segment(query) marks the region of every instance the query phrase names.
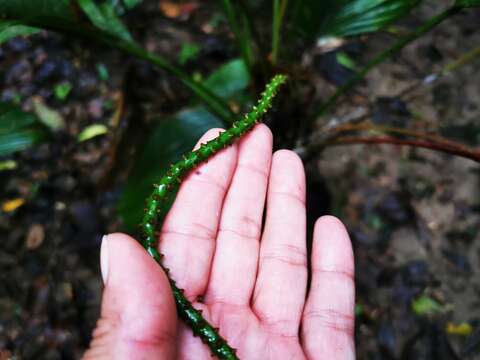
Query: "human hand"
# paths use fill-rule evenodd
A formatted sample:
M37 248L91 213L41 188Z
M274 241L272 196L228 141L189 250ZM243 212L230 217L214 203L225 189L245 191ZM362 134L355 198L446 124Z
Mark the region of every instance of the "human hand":
M354 321L354 264L350 240L341 222L333 217L321 217L315 225L311 263L311 280L307 297L308 277L306 243L305 175L301 160L291 151L281 150L272 155L272 134L266 126L258 125L237 143L218 153L208 162L195 169L183 183L172 208L166 218L161 233L160 250L165 256L164 263L171 275L197 309L202 309L204 316L237 351L239 359L355 359L353 335ZM136 241L124 234L111 234L103 240L101 254L102 273L105 284L101 313L90 347L83 359L212 359L209 351L184 323L178 322L174 300L165 274ZM211 130L201 138L200 143L216 136L219 130ZM264 227L262 223L265 200L267 208Z

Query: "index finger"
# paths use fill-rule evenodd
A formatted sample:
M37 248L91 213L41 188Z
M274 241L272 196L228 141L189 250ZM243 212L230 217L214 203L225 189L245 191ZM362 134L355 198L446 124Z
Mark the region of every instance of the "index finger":
M187 297L191 300L204 293L208 281L215 245L218 226L224 199L231 181L237 161L237 144L233 145L219 152L205 163L192 170L183 182L176 197L175 201L166 218L160 233L160 249L165 256L164 263L171 272L179 287L184 289ZM196 148L217 136L221 129L211 129L198 142Z

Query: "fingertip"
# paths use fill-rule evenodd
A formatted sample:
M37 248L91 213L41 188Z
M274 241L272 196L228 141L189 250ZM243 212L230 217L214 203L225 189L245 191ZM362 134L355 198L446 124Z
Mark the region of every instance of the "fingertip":
M353 277L354 269L354 258L350 238L344 224L337 218L331 215L327 215L319 218L316 222L314 228L314 233L313 266L321 266L323 270L327 269L334 270L339 270L350 273Z
M104 239L105 245L102 245L103 264L100 266L106 266L108 270L108 285L116 287L125 287L128 292L128 284L133 283L142 288L151 283L158 283L160 278L160 283L166 282L166 276L161 268L148 254L139 242L126 234L120 233L114 233L107 235ZM108 249L106 257L103 252Z
M259 142L260 142L270 149L272 148L273 140L273 136L272 132L268 126L262 123L258 123L253 129L247 136L252 136L259 140Z
M316 223L315 224L315 230L324 232L329 231L333 231L343 236L347 236L348 238L348 234L346 229L342 221L336 217L331 215L324 215L317 219Z
M293 164L295 164L295 166L301 166L303 169L303 164L301 158L294 151L286 149L280 149L275 152L273 156L278 161L284 161L289 162Z
M294 151L282 149L275 152L273 155L271 171L270 187L275 189L275 192L282 193L287 193L294 197L298 198L303 203L305 203L306 191L306 186L305 171L302 160L300 158Z
M106 283L102 301L101 317L94 332L90 350L85 354L84 359L95 358L97 353L103 353L109 358L139 358L152 359L157 358L163 354L170 354L173 359L175 352L174 342L176 335L177 320L174 301L167 277L160 267L137 241L126 234L114 233L104 237L102 244L101 262L102 272L106 272Z
M305 178L304 169L303 163L300 157L294 152L290 150L285 149L281 149L276 151L273 155L272 166L276 166L276 170L282 172L283 174L288 176L288 174L301 175L303 180Z
M210 140L211 140L217 137L221 132L225 131L225 129L221 128L211 128L203 134L196 144L194 148L194 150L196 150L203 144L204 144Z

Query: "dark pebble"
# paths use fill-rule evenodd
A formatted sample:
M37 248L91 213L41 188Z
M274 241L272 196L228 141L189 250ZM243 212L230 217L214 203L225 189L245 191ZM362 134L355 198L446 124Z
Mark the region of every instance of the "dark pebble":
M450 264L454 265L456 269L463 272L470 273L472 270L471 266L467 258L464 256L458 253L449 250L444 249L442 252L443 256L447 259Z
M74 67L68 60L64 59L52 59L48 58L40 66L36 72L35 76L35 80L38 82L52 81L65 80L70 80L74 78L76 72Z
M209 36L202 42L201 55L203 57L213 58L216 60L225 60L229 58L232 54L232 48L229 46L231 42L226 42L219 38L215 36Z
M30 64L26 61L20 61L13 64L6 72L5 81L7 85L17 85L20 83L27 83L31 80L32 74L32 68Z
M70 210L72 216L75 224L82 228L86 230L91 230L95 231L98 226L97 214L95 209L93 205L89 203L85 202L76 202L71 205Z
M30 47L31 43L30 42L27 38L21 37L16 37L8 41L7 45L8 49L14 52L18 53L26 51Z
M432 62L436 63L442 61L444 58L444 56L434 44L428 44L428 45L421 47L420 46L418 50L420 56L426 58Z
M392 326L393 325L383 322L378 326L377 338L378 344L380 348L390 356L394 356L396 352L396 340L395 331Z
M379 97L375 102L373 106L372 113L372 118L374 123L378 124L395 126L396 127L406 127L411 117L411 114L407 107L407 104L399 98L391 97Z
M425 287L428 283L430 277L428 265L425 261L417 260L416 261L412 261L406 264L402 269L402 277L405 284L412 286L418 286Z
M78 76L75 91L78 96L82 98L86 98L95 94L98 88L99 83L94 73L90 72L83 72Z
M393 223L397 225L405 224L409 222L413 218L413 214L407 199L407 194L402 193L398 192L390 192L384 196L379 202L376 209L382 218Z
M337 60L336 51L331 51L316 57L314 60L314 66L327 81L335 85L340 86L344 85L348 81L355 75L354 71L340 64Z

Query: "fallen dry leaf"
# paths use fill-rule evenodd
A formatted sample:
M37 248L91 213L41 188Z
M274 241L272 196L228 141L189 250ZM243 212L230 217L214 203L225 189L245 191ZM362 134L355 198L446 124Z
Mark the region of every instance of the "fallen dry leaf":
M6 360L13 359L12 354L10 351L1 349L0 352L0 360Z
M174 2L168 1L161 1L159 6L161 11L166 17L173 18L177 18L181 16L188 16L192 12L198 8L198 4L194 2L188 3L179 4Z
M30 228L27 234L25 245L27 249L32 250L37 249L43 242L45 237L45 233L44 228L41 224L33 224Z
M25 199L21 198L16 198L18 199L14 199L6 201L3 203L2 204L2 208L1 206L3 212L12 212L23 205L25 203Z
M463 336L468 336L472 333L473 329L471 325L468 323L463 322L465 323L456 324L449 322L447 325L446 330L448 334L458 335Z

